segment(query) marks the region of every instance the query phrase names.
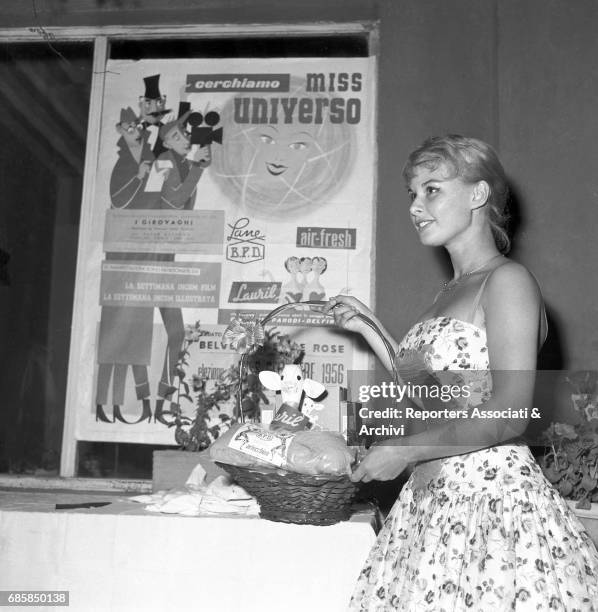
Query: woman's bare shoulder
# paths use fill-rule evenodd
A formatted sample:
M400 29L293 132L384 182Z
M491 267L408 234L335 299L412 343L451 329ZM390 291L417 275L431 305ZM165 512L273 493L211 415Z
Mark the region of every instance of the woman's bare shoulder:
M488 312L494 309L505 310L514 314L522 321L528 318L532 320L539 317L538 332L538 349L545 341L548 334L548 321L542 293L536 278L524 265L508 259L504 264L495 269L489 279L489 286L482 304L484 311Z
M489 292L501 291L506 289L529 291L539 296L539 286L537 281L531 272L522 264L506 258L503 263L495 268L490 274L487 286Z

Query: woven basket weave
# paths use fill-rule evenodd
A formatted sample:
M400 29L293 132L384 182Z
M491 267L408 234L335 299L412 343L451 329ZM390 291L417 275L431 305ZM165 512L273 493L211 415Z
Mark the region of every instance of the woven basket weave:
M318 525L330 525L351 518L351 506L357 487L348 476L316 475L304 475L280 469L267 467L245 468L217 462L220 467L230 474L233 479L249 493L257 499L260 505L260 516L269 520L288 523Z

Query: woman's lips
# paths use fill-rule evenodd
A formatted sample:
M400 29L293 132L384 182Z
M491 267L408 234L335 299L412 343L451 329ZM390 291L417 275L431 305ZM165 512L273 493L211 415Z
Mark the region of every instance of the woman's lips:
M287 166L279 164L275 164L270 162L266 162L266 167L269 173L275 176L276 176L280 175L286 171L287 167Z
M422 232L423 231L433 223L433 220L421 220L414 222L414 224L418 232Z

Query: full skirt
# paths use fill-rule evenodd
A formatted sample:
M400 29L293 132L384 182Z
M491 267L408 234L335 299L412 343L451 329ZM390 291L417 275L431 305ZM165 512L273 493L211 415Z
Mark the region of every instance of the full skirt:
M357 582L349 609L369 612L390 610L446 612L480 610L495 612L506 610L598 610L598 552L580 522L557 491L547 482L526 445L507 444L467 454L423 463L416 467L389 514Z

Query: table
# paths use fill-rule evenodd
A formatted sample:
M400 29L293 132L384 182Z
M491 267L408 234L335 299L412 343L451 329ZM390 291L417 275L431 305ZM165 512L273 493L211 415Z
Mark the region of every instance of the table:
M190 517L149 513L143 505L111 493L13 491L0 491L0 590L69 590L70 597L69 611L191 610L205 612L307 612L331 612L345 610L358 574L375 539L375 515L371 510L358 513L349 521L326 527L282 524L256 518L224 517ZM111 504L100 508L56 510L55 503L80 503L110 500ZM27 607L28 611L61 608Z

